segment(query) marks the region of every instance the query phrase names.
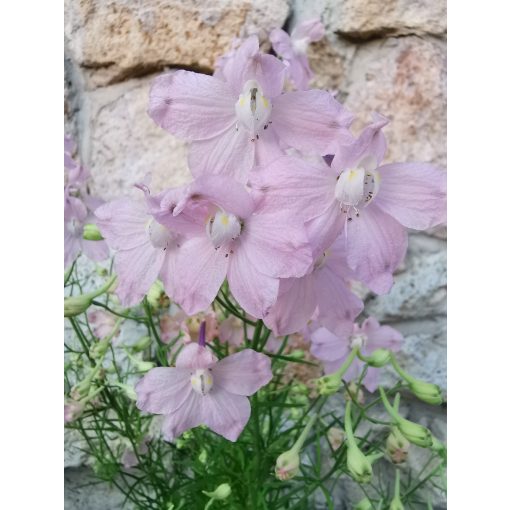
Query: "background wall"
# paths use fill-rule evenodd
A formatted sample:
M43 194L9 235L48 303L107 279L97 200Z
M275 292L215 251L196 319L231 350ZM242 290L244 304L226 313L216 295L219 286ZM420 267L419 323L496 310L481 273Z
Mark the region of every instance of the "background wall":
M430 161L446 166L446 0L65 0L65 129L77 142L82 163L92 171L92 192L105 199L135 193L132 184L151 172L154 191L189 180L185 144L156 126L146 113L150 81L166 68L182 68L211 73L215 59L229 49L232 38L257 33L265 45L271 28L284 26L290 28L301 21L319 15L326 28L327 37L309 48L310 65L316 74L314 86L338 91L337 98L359 116L355 130L370 119L373 109L393 120L385 130L389 145L387 161ZM411 373L446 387L446 231L441 230L411 235L409 253L397 276L390 295L378 297L365 292L366 311L400 330L406 337L400 359ZM105 487L79 488L88 474L82 466L84 459L73 447L73 438L66 435L66 509L120 508L122 498ZM424 408L419 407L420 419L442 439L445 433L445 409L423 416ZM356 495L344 487L338 496L339 506ZM412 417L417 405L409 402L409 412Z

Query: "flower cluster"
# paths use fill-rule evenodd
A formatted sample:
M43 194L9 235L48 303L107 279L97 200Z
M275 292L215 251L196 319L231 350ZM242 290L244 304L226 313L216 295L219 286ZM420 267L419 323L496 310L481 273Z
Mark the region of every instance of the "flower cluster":
M188 316L208 311L226 280L230 294L247 315L264 323L277 337L305 330L312 340L311 352L324 362L326 373L335 372L349 360L349 365L341 374L347 381L360 376L364 355L370 364L364 384L370 392L377 388L376 368L389 360L386 350L397 350L402 340L401 334L369 317L360 327L354 322L363 309L363 303L350 287L357 280L379 295L391 291L393 274L407 253L407 229L425 230L446 222L446 173L429 163L384 163L387 142L382 130L390 122L378 112L357 137L350 129L355 117L327 91L308 89L312 75L305 55L308 44L323 37L323 27L316 19L299 26L289 35L278 29L270 35L277 57L261 52L256 35L248 38L218 60L213 76L182 70L169 72L154 79L150 93L148 113L158 126L190 143L188 160L193 182L154 195L145 183L137 183L142 201L121 198L94 209L82 188L87 175L66 154L69 178L66 187L66 236L75 235L66 253L66 265L80 248L87 253L88 241L82 240L82 227L93 210L102 237L115 253L114 269L118 279L117 295L125 307L137 305L159 279L166 293ZM205 424L228 439L235 441L248 420L250 409L248 397L272 379L268 357L247 348L219 361L205 343L205 330L197 343L192 341L186 317L166 320L165 343L173 336L172 320L187 330L174 366L151 369L137 385L138 408L165 416L163 430L168 440L195 426ZM240 348L244 328L231 315L217 333ZM90 257L106 257L106 246L99 241Z

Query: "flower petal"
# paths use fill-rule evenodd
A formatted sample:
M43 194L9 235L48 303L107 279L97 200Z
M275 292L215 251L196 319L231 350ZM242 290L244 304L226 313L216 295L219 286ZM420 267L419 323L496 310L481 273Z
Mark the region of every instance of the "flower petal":
M210 239L205 236L191 238L185 241L181 246L177 257L174 282L175 288L174 299L184 310L188 315L192 315L207 308L213 301L226 275L229 262L226 250L222 248L215 250Z
M203 423L208 426L211 430L231 441L235 442L249 420L251 409L248 397L232 394L218 387L214 387L212 391L205 395L202 400L202 411Z
M312 343L311 345L310 352L319 359L327 361L333 361L342 358L348 354L350 350L349 338L352 331L352 323L345 322L338 325L335 333L324 327L321 327L312 333L311 338Z
M236 98L225 83L213 77L203 74L180 70L176 72L164 74L155 78L150 91L149 108L148 112L155 123L176 136L190 140L199 140L214 137L235 123L235 106Z
M204 423L203 416L203 397L191 389L191 385L188 397L184 401L180 408L170 414L166 415L162 425L162 431L166 440L172 441L186 431Z
M423 163L397 163L382 166L378 168L381 178L380 188L376 198L377 205L385 212L393 217L406 227L421 230L425 230L446 222L446 172L434 165Z
M156 414L169 414L179 409L189 397L192 390L190 379L190 371L184 368L164 367L158 367L150 370L136 385L137 401L137 406L140 410Z
M407 248L407 233L404 228L390 216L380 210L375 203L361 210L359 217L354 216L347 225L343 235L345 240L347 259L349 266L355 274L357 278L367 285L370 289L379 294L388 293L393 283L393 273L404 258Z
M284 93L273 100L272 125L280 138L290 146L305 152L318 152L322 155L328 154L337 137L342 135L343 130L349 127L353 117L339 102L335 100L329 92L317 90L310 90Z
M218 385L225 390L234 394L248 396L253 394L268 383L272 378L271 363L270 358L263 354L250 349L246 349L220 360L212 369L214 385Z
M213 174L227 175L243 183L247 180L249 171L253 168L254 163L255 143L251 141L251 135L242 126L237 129L234 124L223 132L209 139L195 141L191 144L188 157L188 162L192 175L196 177Z
M385 325L381 326L377 320L373 317L368 317L363 323L361 327L362 332L367 335L368 342L367 340L366 350L369 354L377 349L382 348L391 350L395 352L400 350L403 340L403 335L395 329Z
M179 353L176 360L176 367L180 368L193 370L209 368L217 362L217 358L208 347L199 345L198 343L191 343L183 347L183 348Z

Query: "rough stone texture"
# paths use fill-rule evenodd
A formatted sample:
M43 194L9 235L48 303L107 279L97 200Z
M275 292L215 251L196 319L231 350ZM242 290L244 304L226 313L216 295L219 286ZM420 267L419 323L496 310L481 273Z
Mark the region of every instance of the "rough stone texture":
M284 0L267 0L252 2L245 0L83 0L66 0L65 31L67 47L72 58L78 65L87 70L86 79L88 87L107 85L131 77L152 72L167 66L212 69L216 58L229 49L233 37L241 37L257 32L264 39L270 29L282 26L288 13L288 3Z
M184 183L191 179L187 164L187 152L186 143L177 139L156 125L147 114L149 88L152 77L141 79L135 79L111 86L84 93L80 122L82 133L81 155L84 163L90 170L92 175L92 192L105 199L113 199L122 194L141 196L140 191L134 188L133 184L142 180L148 172L152 175L151 188L155 193L168 187Z

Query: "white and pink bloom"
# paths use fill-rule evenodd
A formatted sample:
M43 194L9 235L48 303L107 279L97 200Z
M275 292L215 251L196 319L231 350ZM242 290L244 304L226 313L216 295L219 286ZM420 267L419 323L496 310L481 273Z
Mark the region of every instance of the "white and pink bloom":
M267 211L250 196L243 186L227 176L211 175L199 178L188 186L186 196L177 203L161 200L162 210L167 212L158 214L158 219L164 226L192 210L196 222L191 224L177 254L173 298L187 314L192 315L207 308L213 301L226 277L231 293L244 310L256 318L263 318L276 300L280 278L298 277L306 273L312 262L311 250L301 221L293 215L293 210Z
M162 75L155 79L150 94L149 114L158 125L174 135L192 142L189 155L189 165L193 176L216 173L232 176L241 182L246 182L250 170L256 165L266 164L284 153L282 149L292 147L305 152L313 152L323 155L331 153L335 139L347 135L349 126L354 118L327 91L316 90L282 93L286 66L274 56L260 53L258 39L253 35L221 62L221 66L213 77L183 70Z
M323 362L325 374L329 374L337 371L347 358L354 347L358 347L362 355L367 356L377 349L387 349L395 352L399 350L403 341L402 333L386 325L381 326L375 318L369 317L360 325L350 322L338 323L334 331L324 327L317 328L311 335L311 353ZM368 367L366 375L363 381L364 386L372 393L377 387L379 368ZM360 376L364 367L364 363L356 357L343 377L347 381L354 380Z
M307 50L309 43L318 41L324 37L325 31L324 27L319 19L311 19L301 23L294 28L290 34L279 28L271 31L270 38L273 48L277 55L281 57L287 65L289 77L292 82L298 90L306 90L313 75L308 62L307 54Z
M100 340L110 335L114 329L117 321L117 318L112 314L104 310L99 309L95 309L87 312L87 316L89 324L90 325L95 336ZM120 329L115 332L114 337L118 337L120 334Z
M365 128L358 139L348 146L343 145L338 149L330 167L325 163L312 164L301 159L288 156L280 157L272 163L252 174L249 185L258 193L260 200L281 204L301 204L301 218L306 221L305 226L316 257L329 248L340 234L345 247L345 255L348 267L359 280L378 293L387 293L393 284L393 273L403 259L407 248L407 228L425 230L446 222L446 172L434 165L422 163L400 163L380 165L386 149L386 143L381 130L388 120L376 114L374 123Z
M164 415L162 430L166 439L172 441L185 431L203 424L230 441L236 441L249 419L251 410L248 396L252 395L272 379L270 358L249 348L229 356L219 361L209 348L205 347L205 326L199 342L186 345L177 358L175 367L160 367L152 369L141 379L136 388L138 398L137 405L141 410L151 413Z

